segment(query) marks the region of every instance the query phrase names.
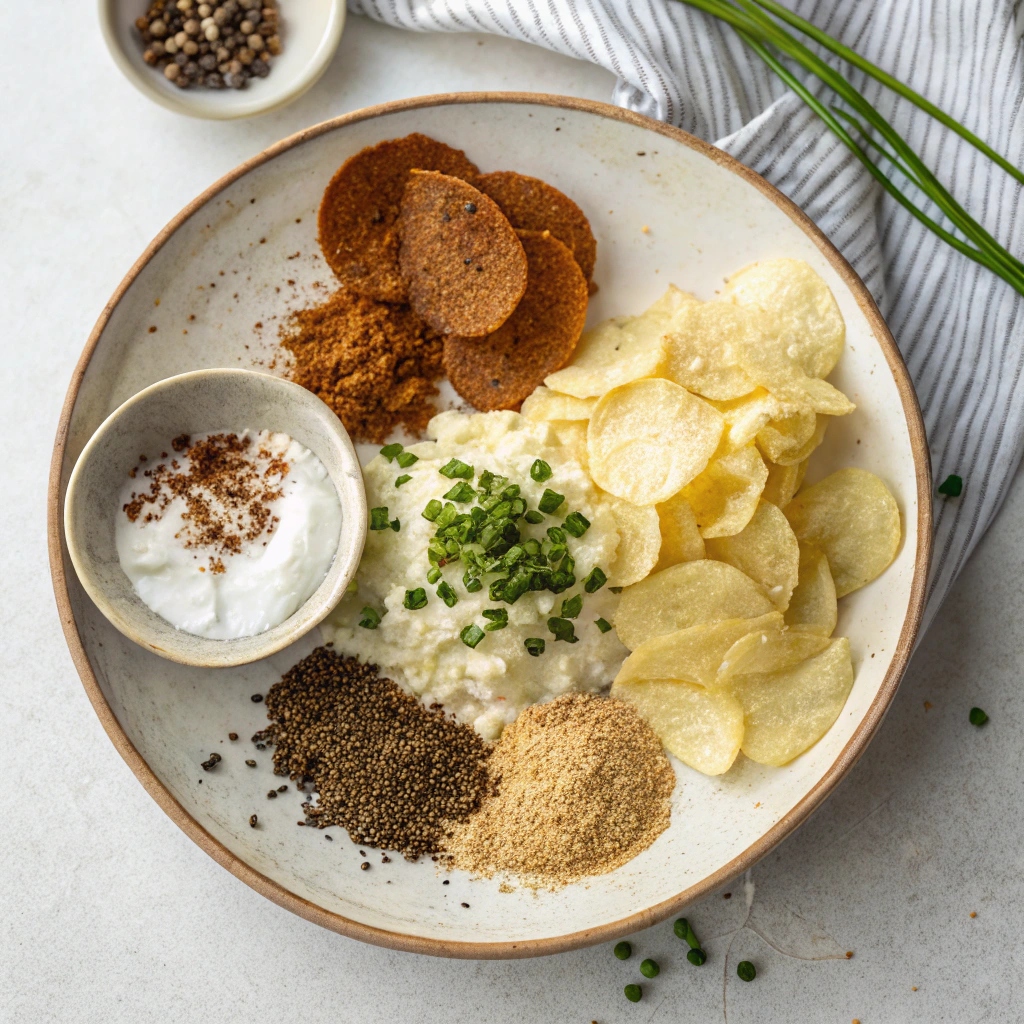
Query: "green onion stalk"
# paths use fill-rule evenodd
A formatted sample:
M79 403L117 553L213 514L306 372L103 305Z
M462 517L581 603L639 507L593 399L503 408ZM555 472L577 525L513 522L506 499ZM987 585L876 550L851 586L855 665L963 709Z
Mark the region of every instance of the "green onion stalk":
M966 128L921 95L774 0L676 0L727 23L780 80L813 110L891 197L921 223L957 251L993 272L1024 296L1024 263L1008 251L952 196L911 147L839 71L797 37L787 26L898 94L962 138L1016 180L1024 184L1024 173ZM910 199L872 156L872 152L920 191L938 209L951 229L933 218ZM807 82L791 70L793 64L833 92L842 105L826 105Z

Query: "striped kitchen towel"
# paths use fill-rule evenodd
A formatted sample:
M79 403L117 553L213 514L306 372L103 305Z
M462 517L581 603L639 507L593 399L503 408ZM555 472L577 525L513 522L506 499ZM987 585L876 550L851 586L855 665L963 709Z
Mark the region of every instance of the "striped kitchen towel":
M415 31L487 32L533 43L563 54L599 64L618 76L613 102L707 138L758 171L801 206L845 255L873 293L904 355L922 406L936 482L955 472L966 481L962 498L935 504L935 551L925 623L930 622L961 568L1002 504L1024 445L1024 350L1018 324L1024 301L996 276L949 249L889 198L813 114L786 90L726 26L673 0L348 0L352 12ZM1024 68L1020 0L787 0L795 11L928 97L1018 165L1024 164ZM850 79L925 159L974 217L1015 253L1024 252L1020 185L915 108L853 71Z

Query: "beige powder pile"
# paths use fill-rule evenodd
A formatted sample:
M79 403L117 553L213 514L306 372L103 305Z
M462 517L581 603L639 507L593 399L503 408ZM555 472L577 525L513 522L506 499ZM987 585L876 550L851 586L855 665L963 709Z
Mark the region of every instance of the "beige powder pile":
M453 827L444 845L452 866L487 877L503 871L517 875L522 883L536 888L554 888L618 868L647 848L670 824L670 798L675 782L674 772L657 737L630 703L588 694L574 694L527 708L504 732L488 763L489 774L500 786L497 794L486 801L479 812Z

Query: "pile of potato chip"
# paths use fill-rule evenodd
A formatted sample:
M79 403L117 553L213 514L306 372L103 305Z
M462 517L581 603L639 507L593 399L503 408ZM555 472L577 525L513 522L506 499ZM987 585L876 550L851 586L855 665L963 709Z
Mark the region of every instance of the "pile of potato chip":
M834 724L846 701L854 678L849 640L834 637L838 599L875 579L894 559L901 539L900 510L882 479L862 469L843 469L801 491L808 459L822 441L830 417L852 413L854 404L824 379L839 360L845 341L845 324L830 289L815 271L802 260L774 259L751 265L730 278L718 301L703 302L673 287L642 316L612 319L583 334L572 363L551 375L521 406L524 417L551 422L576 449L596 484L614 498L621 539L611 582L624 588L613 626L631 652L613 683L612 695L634 702L672 754L709 776L727 772L740 750L755 763L784 765L813 745Z

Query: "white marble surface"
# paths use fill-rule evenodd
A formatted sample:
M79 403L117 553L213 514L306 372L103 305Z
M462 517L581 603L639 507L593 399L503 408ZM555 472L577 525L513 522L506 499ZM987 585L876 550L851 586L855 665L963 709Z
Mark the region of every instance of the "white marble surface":
M0 793L0 1022L198 1022L248 1020L473 1024L480 1022L839 1022L1012 1021L1024 1016L1016 963L1024 874L1018 822L1024 798L1020 774L1020 628L1024 558L1024 482L1021 478L918 653L887 720L861 763L813 820L750 873L688 912L710 955L703 969L688 965L668 923L634 936L634 960L620 964L607 946L529 962L450 962L379 950L326 932L268 903L213 863L159 811L109 744L80 686L60 634L45 559L45 482L53 431L71 369L101 306L144 245L180 207L219 175L278 138L330 116L390 98L461 89L525 89L607 98L612 79L592 67L491 38L406 35L353 18L328 76L296 105L263 119L228 125L186 121L153 106L123 81L103 50L91 4L42 0L5 11L6 36L19 41L0 63L0 95L5 96L0 162L0 428L11 443L0 513L5 558L0 597L0 709L6 770ZM638 1006L625 1002L622 989L648 954L663 967ZM759 977L749 986L735 979L736 960L754 960ZM993 716L981 731L966 722L973 703Z

